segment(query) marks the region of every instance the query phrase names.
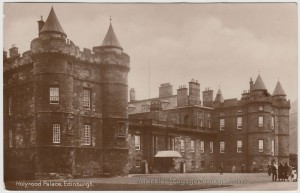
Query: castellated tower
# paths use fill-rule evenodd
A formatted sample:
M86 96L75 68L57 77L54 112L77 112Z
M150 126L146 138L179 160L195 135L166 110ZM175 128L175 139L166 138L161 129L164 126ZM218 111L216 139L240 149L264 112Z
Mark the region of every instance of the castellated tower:
M82 53L73 42L67 39L67 35L64 31L58 20L53 8L52 8L46 22L38 21L39 37L31 41L31 49L33 61L35 107L36 113L36 143L37 147L35 161L37 165L37 171L35 171L35 178L48 178L49 173L76 176L94 176L104 173L112 175L127 175L128 151L127 138L128 134L127 111L128 91L127 78L129 70L129 56L126 54L118 41L111 24L101 46L94 47L93 52L86 48Z
M102 69L101 73L102 97L102 115L103 137L104 169L115 174L121 175L128 173L128 147L127 143L128 127L127 103L128 101L128 82L127 78L129 70L129 57L123 50L114 32L112 25L110 24L108 31L101 45L93 48L95 55L101 59L101 63Z

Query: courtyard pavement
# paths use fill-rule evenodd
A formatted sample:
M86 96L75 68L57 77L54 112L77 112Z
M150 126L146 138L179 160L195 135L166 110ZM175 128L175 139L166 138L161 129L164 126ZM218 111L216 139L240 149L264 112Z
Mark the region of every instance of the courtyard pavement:
M264 173L248 173L244 174L238 173L224 173L222 176L217 173L187 173L185 174L132 174L126 177L98 178L67 179L63 180L30 181L5 182L6 189L13 190L88 190L156 190L195 190L218 191L253 191L251 190L260 191L296 191L298 186L298 182L272 182L271 177Z

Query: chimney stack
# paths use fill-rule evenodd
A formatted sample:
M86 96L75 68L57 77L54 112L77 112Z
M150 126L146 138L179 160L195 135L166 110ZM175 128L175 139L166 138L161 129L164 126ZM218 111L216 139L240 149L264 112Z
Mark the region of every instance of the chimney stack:
M132 88L130 90L130 102L132 102L136 100L135 97L135 90L136 89Z
M13 47L9 49L10 57L10 58L18 56L18 48L14 45L11 46Z
M188 90L185 85L181 86L180 86L178 90L177 88L177 107L183 107L188 105Z
M213 90L210 90L210 88L206 88L204 92L203 90L203 106L212 107L213 103Z
M7 58L7 51L3 51L3 59L6 60Z
M160 85L159 90L159 98L164 97L169 97L173 95L173 86L169 83L164 83Z
M43 16L41 16L41 20L39 21L38 22L38 31L39 33L44 26L45 22L43 20Z
M200 105L200 85L197 80L192 79L189 83L189 105Z

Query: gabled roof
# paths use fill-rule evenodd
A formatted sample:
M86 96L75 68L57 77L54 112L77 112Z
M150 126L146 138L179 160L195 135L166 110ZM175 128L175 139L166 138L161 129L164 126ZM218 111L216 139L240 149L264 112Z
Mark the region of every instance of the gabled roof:
M260 75L259 74L253 86L253 90L267 90L265 85Z
M219 89L218 91L214 102L224 102L223 96L221 90Z
M280 82L278 81L273 93L273 96L286 96L285 92Z
M52 7L48 17L43 27L40 32L58 32L63 34L66 35L58 19L57 18L57 17L53 8L54 7Z
M110 24L109 28L105 37L101 45L102 46L115 47L119 48L123 49L122 48L114 32L112 25Z

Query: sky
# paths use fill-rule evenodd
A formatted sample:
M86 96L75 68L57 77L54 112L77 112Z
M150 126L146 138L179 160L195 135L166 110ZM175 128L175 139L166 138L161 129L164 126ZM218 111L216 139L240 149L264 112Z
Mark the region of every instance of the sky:
M279 78L288 98L292 101L297 99L297 3L202 3L184 4L180 3L166 4L111 4L89 3L4 3L3 36L3 46L6 51L14 44L18 47L21 53L30 49L30 42L39 35L37 22L41 16L46 20L52 5L61 24L69 39L79 46L81 50L98 46L102 43L109 26L109 18L112 17L112 24L117 37L124 50L130 57L130 64L131 68L128 78L129 87L136 89L136 100L158 97L158 88L160 84L170 82L173 86L173 95L180 85L188 86L188 82L195 78L200 84L202 101L202 92L208 87L214 90L215 96L220 86L225 99L236 98L240 99L243 90L248 90L250 77L255 81L259 73L271 95Z

